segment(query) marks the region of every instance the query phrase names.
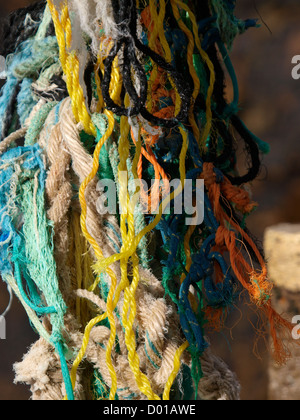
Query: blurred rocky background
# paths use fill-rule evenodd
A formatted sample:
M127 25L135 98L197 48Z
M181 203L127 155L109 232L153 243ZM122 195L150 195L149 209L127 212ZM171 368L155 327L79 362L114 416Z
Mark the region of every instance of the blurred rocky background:
M260 176L253 184L254 201L259 202L259 209L248 219L248 225L257 238L262 241L265 227L282 222L300 223L300 81L295 81L291 76L292 66L291 61L293 56L300 55L300 0L237 0L237 16L243 18L258 18L261 23L260 29L251 29L236 40L231 56L238 78L240 89L240 113L244 121L253 132L271 145L271 153L264 158L264 164ZM268 358L264 345L260 349L261 360L254 355L254 336L252 323L256 322L254 312L246 306L242 308L244 315L237 311L235 316L229 322L227 332L213 339L213 346L237 374L242 386L242 400L266 400L268 396L268 378L267 374ZM20 361L24 352L35 339L35 335L28 324L26 316L15 298L11 311L7 316L7 340L0 340L0 400L27 400L30 394L26 386L13 384L12 364L16 361ZM31 3L25 0L0 0L0 15L4 16L11 11ZM0 282L0 314L7 304L8 296L5 287Z

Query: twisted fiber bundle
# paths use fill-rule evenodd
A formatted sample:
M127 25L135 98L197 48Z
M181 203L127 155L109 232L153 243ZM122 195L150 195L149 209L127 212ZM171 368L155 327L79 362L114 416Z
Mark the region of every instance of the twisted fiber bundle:
M234 1L208 0L201 2L150 0L142 3L134 0L69 1L49 0L16 13L9 19L17 33L3 44L3 55L7 57L7 79L0 98L0 221L0 274L22 302L32 324L41 336L21 362L15 364L16 380L30 384L33 399L215 399L237 400L240 389L236 377L209 348L209 332L222 330L236 300L246 291L264 326L268 323L273 340L273 353L276 361L282 363L289 355L280 337L293 327L272 309L271 302L272 288L262 254L245 225L246 218L256 207L249 194L247 184L259 174L262 153L268 152L268 145L251 133L238 116L239 95L236 75L228 54L236 35L257 24L254 20L241 21L234 16ZM196 206L199 180L204 184L204 222L190 225L185 220L198 215ZM246 161L251 163L244 174L237 173L237 143L244 143ZM115 186L117 211L104 211L112 198L105 194L105 180ZM191 186L189 207L176 213L176 199L188 190L187 180ZM229 104L224 96L225 69L230 76L234 94ZM265 335L269 329L259 327L258 335ZM174 190L168 183L180 179ZM140 191L141 201L134 199Z
M172 317L168 308L163 298L164 292L158 281L151 276L140 267L140 275L144 284L139 286L142 290L137 289L136 296L138 311L136 319L141 343L137 351L140 357L141 369L147 372L147 378L152 377L153 388L157 388L156 394L161 394L165 384L173 368L173 359L178 346L176 338L176 322L172 329L167 327L168 323L167 319ZM59 124L62 132L60 135L69 151L72 157L72 162L75 173L81 181L90 172L91 162L90 156L86 153L79 140L79 134L71 112L69 100L61 106L61 120ZM116 356L116 369L120 371L122 377L118 379L119 388L128 390L124 396L118 391L119 398L134 394L141 396L127 361L127 351L122 326L116 319L119 344L122 350L122 356ZM90 234L96 239L103 251L104 255L109 255L113 252L102 233L101 220L94 207L97 197L96 185L89 184L88 198L88 205L87 226ZM100 371L105 383L109 386L111 381L108 369L103 370L105 355L105 351L101 350L102 363L95 364ZM54 142L59 126L55 126L52 130L50 140L54 137ZM91 299L91 295L96 298L94 294L86 294L82 291L79 297ZM59 210L61 206L59 201L55 208L54 204L50 210ZM118 304L118 309L121 314L123 303L121 299ZM102 300L100 307L105 313L105 302ZM161 356L153 353L153 345ZM170 336L166 344L166 330ZM108 220L113 224L111 215ZM159 370L152 365L160 366ZM147 289L151 289L151 293L147 293ZM48 141L48 150L51 145ZM144 336L148 334L149 340ZM50 169L47 182L51 173ZM151 357L146 357L145 352ZM152 348L148 344L152 342ZM119 272L119 268L114 269ZM65 167L61 166L61 170Z
M49 169L46 184L46 194L49 204L49 208L47 213L48 217L54 224L54 235L57 269L62 281L66 284L60 286L64 291L65 301L70 292L69 279L69 274L65 268L67 261L67 255L66 251L69 247L68 224L68 211L71 204L72 196L72 188L68 171L71 162L70 155L63 149L63 140L58 124L51 130L51 135L48 140L47 151L47 155L49 163Z
M73 168L80 181L90 172L91 160L80 143L78 129L72 116L69 100L65 100L60 109L61 121L51 129L51 133L47 141L47 155L50 167L46 182L46 191L48 199L51 205L48 211L48 216L54 223L55 251L58 255L56 259L58 267L58 272L61 276L61 289L66 300L73 302L70 298L70 285L65 285L67 277L66 272L60 272L66 264L65 250L68 246L68 238L66 234L66 216L68 212L71 200L69 176L71 157ZM152 380L153 387L157 394L161 394L168 378L173 369L173 359L178 346L178 338L176 341L177 322L172 319L174 315L167 306L163 298L164 292L158 281L140 268L142 281L146 283L136 294L137 305L139 309L137 316L137 322L141 343L137 351L140 357L141 367ZM119 398L125 398L133 394L138 398L143 398L136 384L127 360L127 353L122 326L118 323L117 328L119 342L123 355L116 355L116 367L121 375L118 379L119 388L127 390L118 392ZM93 207L97 197L96 186L90 185L89 197L95 197L90 202L87 223L90 234L99 241L108 255L112 253L105 241L99 227L101 220ZM92 362L100 372L105 383L109 386L111 381L105 362L105 350L101 349L86 352L86 359ZM79 347L82 340L82 334L72 329L71 325L65 325L69 334L78 336L75 342L67 342L70 347ZM76 294L82 298L92 299L97 302L95 295L90 292L81 291ZM97 342L106 343L110 331L106 328L106 334ZM169 316L175 324L172 328L167 326ZM105 313L105 301L97 303ZM62 392L61 384L56 384L57 392ZM45 127L53 117L51 113L45 123ZM54 377L50 376L50 383L57 380L53 372ZM50 391L46 398L52 398L54 394ZM153 352L153 345L162 357ZM40 143L44 143L42 131L40 138ZM143 337L142 331L146 332L149 338ZM166 343L166 330L170 337ZM119 302L120 311L122 311L122 302ZM152 365L160 366L159 370ZM147 289L151 289L151 293L147 293ZM17 381L21 378L17 373ZM95 357L95 351L100 354ZM27 368L26 357L24 363ZM57 237L56 231L60 234ZM34 395L34 399L39 397Z
M14 367L16 374L15 381L26 383L31 386L32 400L61 400L65 394L65 389L61 372L59 361L52 348L43 338L34 343L22 362L16 363ZM199 387L199 394L203 400L238 400L240 388L236 378L221 360L207 350L202 357L203 369L203 375ZM105 356L104 351L96 344L100 341L106 340L109 333L108 329L104 327L95 327L92 332L86 355L86 360L93 365L98 367L101 371L103 377L109 381L109 372L104 370L105 362ZM119 378L124 390L120 394L120 399L129 397L133 398L132 391L137 389L132 373L124 360L119 360L121 372ZM89 388L83 377L84 372L80 372L78 377L77 384L82 384L81 386L77 385L76 392L76 397L80 400L89 400L93 398ZM82 339L82 335L78 334L72 334L71 342L74 346L79 345Z

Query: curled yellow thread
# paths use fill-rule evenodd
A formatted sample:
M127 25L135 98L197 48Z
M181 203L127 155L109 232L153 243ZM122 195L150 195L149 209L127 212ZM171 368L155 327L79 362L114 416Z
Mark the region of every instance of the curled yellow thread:
M59 14L52 1L53 0L47 0L48 6L51 13L52 18L54 25L57 39L59 47L59 52L60 62L64 73L66 74L66 68L67 56L65 34L61 23L59 18Z
M84 235L92 246L98 259L103 258L103 254L96 240L88 232L86 223L87 213L87 204L85 198L85 191L90 182L94 179L97 174L99 167L99 158L102 147L111 135L114 128L114 118L112 112L106 111L109 123L108 129L96 146L93 158L93 167L91 172L83 182L80 187L79 194L79 199L82 211L81 216L81 229ZM110 304L113 300L115 289L117 285L117 279L113 270L108 267L106 271L111 279L111 286L107 300L107 311L106 315L110 323L110 328L111 332L109 341L107 346L106 357L106 362L111 375L112 383L110 394L110 399L114 399L117 389L117 377L111 359L111 353L115 342L116 332L115 320L113 310ZM84 339L88 341L89 336L91 329L85 329Z
M114 127L114 118L112 112L106 111L109 123L107 131L98 143L95 149L93 157L93 165L91 173L87 176L80 186L79 195L79 199L81 206L81 228L84 235L89 242L92 246L94 250L96 255L99 259L103 258L103 253L97 242L89 233L87 229L86 221L87 215L87 205L85 197L85 193L86 189L90 182L94 179L97 174L99 167L99 158L102 147L112 134Z
M182 187L183 189L185 184L186 170L186 165L185 158L187 154L188 148L188 135L187 131L180 127L180 132L182 136L183 141L182 146L179 163L180 177Z
M168 63L171 63L172 59L172 56L170 48L165 35L164 28L164 22L166 11L166 4L165 0L159 0L160 10L158 16L157 14L156 7L153 0L150 0L150 6L151 14L154 21L157 26L158 33L160 42L163 48L165 54L165 58ZM180 111L181 99L175 84L172 78L168 77L173 88L175 92L176 101L175 106L175 117Z
M158 396L152 391L150 382L146 375L141 372L139 367L140 363L139 357L136 351L135 332L134 334L133 325L136 314L136 304L134 296L138 285L139 277L138 258L136 254L132 256L133 268L133 279L132 283L129 288L126 289L124 295L124 300L123 315L122 319L125 330L125 340L128 351L128 358L130 366L133 372L138 386L141 392L146 395L149 400L160 400L159 396ZM128 309L129 311L129 317L128 314Z
M196 46L203 60L206 64L210 72L210 84L207 92L206 105L206 125L201 139L200 146L204 147L203 146L207 139L210 133L212 125L212 116L211 101L213 93L215 82L215 73L213 64L210 59L207 53L202 49L201 42L198 31L198 27L195 15L193 13L190 9L187 4L186 4L180 0L172 0L176 2L177 6L181 8L187 12L192 23L194 37Z
M189 114L189 120L193 130L193 133L198 143L200 139L200 131L194 117L194 104L198 95L200 91L200 81L197 75L197 73L194 67L193 55L194 53L195 43L192 32L186 26L180 16L179 10L178 9L178 5L176 0L171 0L171 3L174 16L176 19L180 28L185 34L188 39L187 56L187 60L189 69L194 85L192 97L192 101Z
M117 379L115 370L111 358L111 353L115 342L116 332L115 320L113 311L109 302L113 301L114 293L117 283L117 279L112 269L108 268L107 273L111 279L111 287L107 299L108 305L106 313L99 317L94 318L85 329L82 346L73 364L71 372L71 380L74 388L76 381L76 375L78 367L84 356L89 340L90 333L94 325L106 318L109 320L111 332L109 341L107 345L106 356L106 361L110 374L112 382L112 386L110 392L110 399L114 399L117 389ZM79 199L82 211L80 219L81 229L84 235L93 248L97 258L103 258L103 253L96 240L88 232L86 223L87 213L87 204L85 198L85 191L88 185L95 177L99 168L99 157L101 149L103 145L111 135L114 127L114 119L111 113L107 112L109 123L108 129L96 146L93 159L93 167L91 172L82 183L79 192Z
M160 220L164 210L172 199L182 192L185 174L185 161L188 148L187 137L186 131L182 129L183 140L183 144L180 156L180 167L182 184L160 204L159 212L152 223L144 229L130 241L128 248L120 253L98 261L94 266L95 272L99 273L104 271L114 262L121 260L121 266L132 257L133 267L133 280L131 286L128 288L127 267L122 273L122 281L116 291L114 305L115 306L119 300L120 294L124 286L126 287L124 295L123 317L122 319L126 334L125 340L129 353L129 360L140 390L149 398L158 398L150 389L150 385L147 377L139 372L139 361L138 356L135 350L135 339L132 328L133 320L135 317L136 309L134 295L137 285L138 277L137 262L135 252L141 238L154 229ZM128 315L127 309L131 304L131 310ZM129 217L132 211L128 211ZM125 230L122 235L126 236Z
M72 367L70 375L73 388L74 389L75 388L76 380L76 376L78 368L86 352L87 347L89 342L89 337L92 330L94 326L96 326L98 323L103 321L107 317L105 313L102 315L97 317L90 321L88 325L86 326L82 344L80 351L79 351L75 360Z
M189 343L187 341L176 351L174 359L174 367L172 372L166 384L165 389L163 395L163 400L169 400L169 396L171 389L172 386L180 369L181 364L180 360L185 350L189 347Z
M180 27L186 35L188 39L188 46L187 59L189 68L194 84L194 88L192 97L193 101L191 105L190 115L189 117L195 138L199 141L200 137L200 132L195 119L193 109L194 103L200 91L200 82L193 64L193 56L195 44L192 33L181 20L178 8L176 4L176 0L171 0L172 9L175 17L177 20ZM167 61L171 63L171 51L167 42L163 28L163 21L165 14L165 0L160 0L160 11L158 16L157 14L154 0L150 0L150 6L151 14L157 25L157 29L153 33L150 39L151 40L158 30L160 41L164 49ZM196 227L191 226L185 238L185 242L184 242L187 261L186 268L188 272L192 263L189 245L189 240L195 228ZM182 186L184 184L186 170L182 160L180 169ZM187 151L188 145L186 132L181 128L179 129L184 140L183 146ZM180 100L179 95L173 84L173 86L176 92L176 114L179 110L180 106ZM182 276L182 281L185 279Z
M193 80L194 85L194 89L192 97L193 101L190 111L189 120L192 127L193 133L199 145L200 143L200 131L195 119L193 110L194 108L194 103L200 91L200 81L194 66L193 55L194 54L195 42L202 57L206 59L206 54L202 49L200 40L198 34L198 28L196 34L194 29L194 36L181 19L178 7L180 7L192 14L192 13L185 4L177 0L171 0L173 13L177 21L179 26L188 38L188 44L187 59L189 70ZM184 247L186 258L186 271L189 272L192 262L190 247L189 243L192 235L195 230L196 226L190 226L184 238ZM207 138L208 134L204 134L208 131L209 134L211 127L211 97L214 84L214 79L211 84L212 88L208 93L207 108L207 122L202 139ZM181 282L185 280L186 275L183 273L181 277ZM214 70L212 66L212 71L214 76ZM195 304L192 295L191 298Z
M188 273L191 267L192 263L192 261L190 247L189 243L192 235L195 230L196 226L192 225L191 225L188 230L185 236L184 241L184 247L186 258L186 270ZM183 149L186 153L188 149L188 135L186 131L181 128L180 127L180 131L183 139ZM181 161L180 164L180 171L181 183L184 185L186 174L186 172L185 161ZM193 303L194 306L195 304L195 299L193 295L190 295L190 298ZM183 282L186 276L184 272L181 277L181 283Z
M59 17L59 13L55 7L52 0L47 0L54 25L60 53L60 60L64 74L66 75L66 82L68 90L72 103L72 110L77 121L82 123L85 131L89 134L96 136L96 131L86 107L83 90L80 84L79 69L79 61L75 51L71 52L70 51L72 40L72 29L67 2L63 7L61 11L61 20Z
M115 123L113 113L106 110L105 113L108 119L109 124L106 132L96 146L93 157L93 167L91 172L83 182L80 187L79 194L79 199L82 211L81 216L81 228L84 235L92 246L96 256L99 260L103 258L103 253L96 240L88 232L86 223L87 213L87 204L85 198L85 192L87 187L97 174L99 167L99 158L102 147L112 134ZM114 346L116 335L116 328L114 316L114 310L116 306L116 302L114 299L115 292L117 285L117 279L115 274L111 268L107 267L106 272L110 277L111 281L111 285L107 299L107 308L106 313L102 315L103 319L108 318L110 325L110 336L106 351L106 362L111 376L112 384L110 391L109 399L114 400L117 389L117 378L115 370L112 363L111 356L112 350ZM85 330L82 348L77 357L71 373L71 379L75 381L77 369L81 361L84 356L92 327L89 327L95 325L92 320ZM116 74L118 71L116 67L111 78L121 79ZM112 92L113 97L120 94L120 89L118 88ZM99 281L93 284L90 290L94 291ZM99 322L96 316L95 321Z
M66 46L69 50L71 49L72 39L72 28L70 19L69 12L67 4L64 4L66 5L62 8L61 17L61 24L64 29L65 32Z
M192 261L190 247L189 242L190 244L190 240L196 228L196 226L195 225L191 225L188 230L185 236L184 241L184 246L186 258L187 259L186 264L186 270L188 273L191 267L192 263ZM181 283L183 282L186 276L185 273L183 273L181 279Z
M140 280L139 273L139 259L135 251L131 257L133 267L132 272L132 281L130 285L128 279L128 258L121 259L120 264L121 270L122 284L126 285L124 293L124 300L122 316L122 321L125 331L125 341L128 352L128 359L130 367L135 377L136 382L141 392L150 400L161 399L152 391L150 382L146 375L140 371L140 362L139 357L136 351L136 344L135 333L133 329L133 325L136 315L136 305L135 294ZM119 144L119 151L120 157L119 172L126 172L127 178L119 177L121 203L123 211L121 215L121 232L123 244L121 252L127 248L131 243L135 235L134 217L135 203L130 203L130 199L128 191L128 182L127 159L129 155L129 125L127 117L122 117L120 126L121 134ZM137 166L141 152L141 146L140 143L136 150L134 161L134 167L133 172L137 177ZM126 102L128 103L128 96Z
M114 98L115 102L119 105L121 104L120 99L122 88L122 78L121 74L119 70L119 60L117 55L113 61L112 68L112 74L109 91L111 97ZM104 62L106 55L102 51L103 40L100 45L100 50L97 57L97 62L95 66L95 78L98 98L99 100L97 106L97 112L100 112L105 106L101 88L101 82L99 72L100 70L103 76L104 74ZM108 48L112 48L113 44L111 42Z

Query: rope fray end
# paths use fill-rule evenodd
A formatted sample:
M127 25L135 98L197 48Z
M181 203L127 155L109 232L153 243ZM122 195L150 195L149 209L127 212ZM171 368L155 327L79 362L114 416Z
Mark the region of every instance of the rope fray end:
M294 326L292 323L285 319L272 308L271 304L268 304L265 308L266 314L268 318L270 327L270 333L272 338L271 349L271 354L276 364L279 366L286 364L288 360L292 358L291 348L295 345L300 345L300 342L296 340L291 341L292 333Z
M273 284L269 280L265 271L258 275L255 271L250 274L250 284L248 289L251 300L258 306L262 306L266 305L270 301L273 288Z

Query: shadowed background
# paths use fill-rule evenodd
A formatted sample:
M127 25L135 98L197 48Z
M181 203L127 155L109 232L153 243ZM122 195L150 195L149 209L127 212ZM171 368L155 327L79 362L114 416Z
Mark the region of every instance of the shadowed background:
M244 121L253 132L271 145L271 153L264 158L264 163L260 176L253 184L254 201L259 202L259 209L248 219L248 226L259 240L263 240L263 234L266 227L281 222L300 223L300 126L299 122L300 98L300 81L293 80L291 76L292 64L292 56L300 54L300 0L237 0L237 16L243 18L258 18L262 22L261 29L253 29L236 39L231 56L240 86L240 114ZM238 311L229 321L228 327L236 325L233 330L213 338L213 346L217 354L221 356L237 374L242 386L242 400L267 400L267 373L268 359L263 346L261 350L262 360L257 359L253 353L254 335L251 323L256 318L248 307L243 307L243 318ZM30 327L25 312L15 298L12 309L6 317L7 327L7 340L0 340L0 400L27 400L30 395L27 386L13 385L12 363L21 360L29 345L36 340L36 336ZM24 0L13 0L9 1L0 0L0 16L5 16L11 11L27 5L32 2ZM0 281L0 314L9 302L6 287Z

